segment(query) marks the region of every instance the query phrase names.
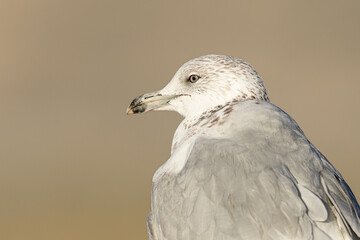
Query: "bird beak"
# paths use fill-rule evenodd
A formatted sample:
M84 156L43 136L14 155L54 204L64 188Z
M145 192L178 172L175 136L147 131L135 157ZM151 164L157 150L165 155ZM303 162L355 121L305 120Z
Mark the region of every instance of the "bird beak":
M147 93L140 96L134 99L128 107L126 111L127 116L128 115L146 112L166 106L167 106L170 101L175 98L179 96L177 95L162 95L161 93L157 92L153 92L151 93Z

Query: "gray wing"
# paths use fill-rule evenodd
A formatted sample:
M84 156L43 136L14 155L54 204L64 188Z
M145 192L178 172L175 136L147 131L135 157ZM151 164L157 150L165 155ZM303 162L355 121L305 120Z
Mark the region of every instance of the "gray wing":
M360 236L360 208L358 203L350 188L341 175L327 160L322 154L321 156L325 169L325 170L321 172L321 182L329 202L332 207L333 205L333 210L338 216L341 220L345 227L347 232L349 232L352 237L358 239Z
M281 153L266 144L259 144L255 150L256 145L243 145L230 140L200 139L195 143L184 168L178 175L164 175L161 180L153 185L152 199L153 204L149 219L149 237L154 240L167 239L227 239L270 239L276 240L287 239L345 239L344 235L356 240L359 235L359 207L349 188L341 177L331 165L306 141L299 143L292 149L283 148Z

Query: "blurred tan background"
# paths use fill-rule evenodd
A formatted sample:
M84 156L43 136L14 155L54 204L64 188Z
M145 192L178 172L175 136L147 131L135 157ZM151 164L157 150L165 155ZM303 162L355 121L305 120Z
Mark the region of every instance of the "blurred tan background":
M172 136L181 119L176 113L154 112L132 116L125 116L125 109L133 98L143 93L164 87L181 64L192 58L209 53L226 54L246 59L254 66L264 79L271 101L282 108L297 120L309 138L327 157L343 175L360 201L359 155L360 129L359 95L360 81L360 1L194 1L134 1L104 0L100 1L64 0L1 0L0 8L0 240L147 239L146 218L150 208L150 191L152 175L169 156Z

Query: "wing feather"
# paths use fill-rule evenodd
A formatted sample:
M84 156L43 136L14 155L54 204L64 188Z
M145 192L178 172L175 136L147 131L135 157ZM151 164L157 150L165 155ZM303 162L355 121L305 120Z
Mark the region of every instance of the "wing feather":
M344 234L339 227L337 217L344 223L345 230L354 240L360 233L359 218L359 207L351 191L344 181L327 161L315 158L319 155L316 149L310 150L310 143L305 149L298 149L288 154L281 155L261 146L255 151L250 147L231 140L202 138L197 140L193 146L186 163L180 173L164 175L160 182L154 183L152 195L155 199L151 219L150 230L153 236L159 236L155 239L265 239L271 240L286 239L343 239ZM305 170L307 178L299 177ZM303 154L303 160L299 159L298 153Z

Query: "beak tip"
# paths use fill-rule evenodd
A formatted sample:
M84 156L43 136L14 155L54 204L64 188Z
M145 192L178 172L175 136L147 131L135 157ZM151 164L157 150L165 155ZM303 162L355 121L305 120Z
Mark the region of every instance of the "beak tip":
M133 111L132 108L129 107L131 106L127 107L126 114L127 115L131 115L135 113Z

